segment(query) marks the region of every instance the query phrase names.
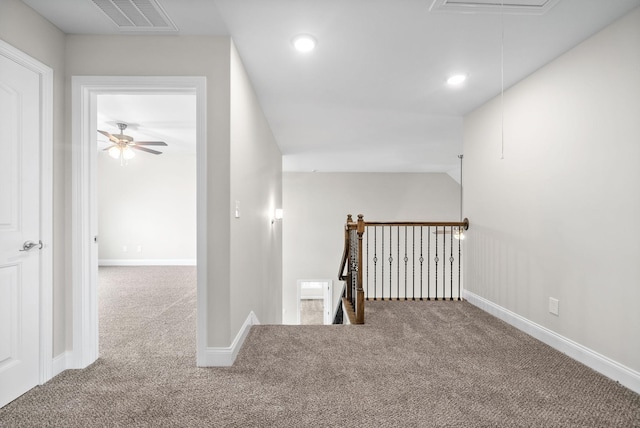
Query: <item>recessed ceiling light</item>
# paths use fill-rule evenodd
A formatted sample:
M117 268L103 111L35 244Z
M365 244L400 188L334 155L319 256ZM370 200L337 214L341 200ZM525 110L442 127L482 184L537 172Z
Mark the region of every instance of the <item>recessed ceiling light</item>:
M447 84L455 86L455 85L459 85L464 82L467 78L467 74L458 74L452 76L447 79Z
M316 39L312 36L307 34L302 34L295 37L292 42L295 49L301 52L307 52L311 51L315 48L317 43Z

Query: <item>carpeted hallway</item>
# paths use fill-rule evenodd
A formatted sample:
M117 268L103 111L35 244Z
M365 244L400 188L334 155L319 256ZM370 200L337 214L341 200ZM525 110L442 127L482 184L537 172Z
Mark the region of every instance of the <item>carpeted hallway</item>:
M592 371L465 302L368 302L366 326L254 326L233 368L195 368L195 267L129 267L100 269L101 359L83 371L67 371L0 409L0 427L46 426L59 427L139 427L164 426L197 427L302 427L306 426L421 427L640 427L640 396Z

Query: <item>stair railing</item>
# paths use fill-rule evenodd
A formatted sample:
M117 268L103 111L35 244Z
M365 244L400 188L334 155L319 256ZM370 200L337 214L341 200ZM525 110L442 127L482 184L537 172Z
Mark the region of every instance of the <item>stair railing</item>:
M350 323L357 324L364 324L364 301L370 299L379 300L461 300L462 274L462 240L469 225L468 219L458 222L365 222L362 215L358 215L358 219L355 223L349 214L345 226L345 244L339 272L339 279L347 282L343 302L344 310Z

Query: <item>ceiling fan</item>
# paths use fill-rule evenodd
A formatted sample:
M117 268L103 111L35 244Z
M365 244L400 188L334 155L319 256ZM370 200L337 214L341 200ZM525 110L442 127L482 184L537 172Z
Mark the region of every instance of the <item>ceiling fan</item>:
M109 155L115 159L120 159L122 163L125 160L132 159L135 155L133 149L142 151L157 155L162 154L162 152L142 146L167 146L167 143L160 141L134 141L133 137L124 134L123 132L127 127L127 123L116 123L121 133L113 135L105 131L98 130L98 132L107 137L113 144L103 150L108 151Z

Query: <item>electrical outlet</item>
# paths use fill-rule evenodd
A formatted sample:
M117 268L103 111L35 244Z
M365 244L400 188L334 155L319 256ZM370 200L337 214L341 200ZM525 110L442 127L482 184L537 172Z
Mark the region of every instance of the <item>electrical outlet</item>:
M138 253L142 252L142 246L140 245L137 246L137 251Z
M126 253L127 251L128 253L128 249L126 245L123 245L122 248L122 252Z
M559 315L559 300L551 297L549 299L549 312L552 314L557 315L555 316Z

